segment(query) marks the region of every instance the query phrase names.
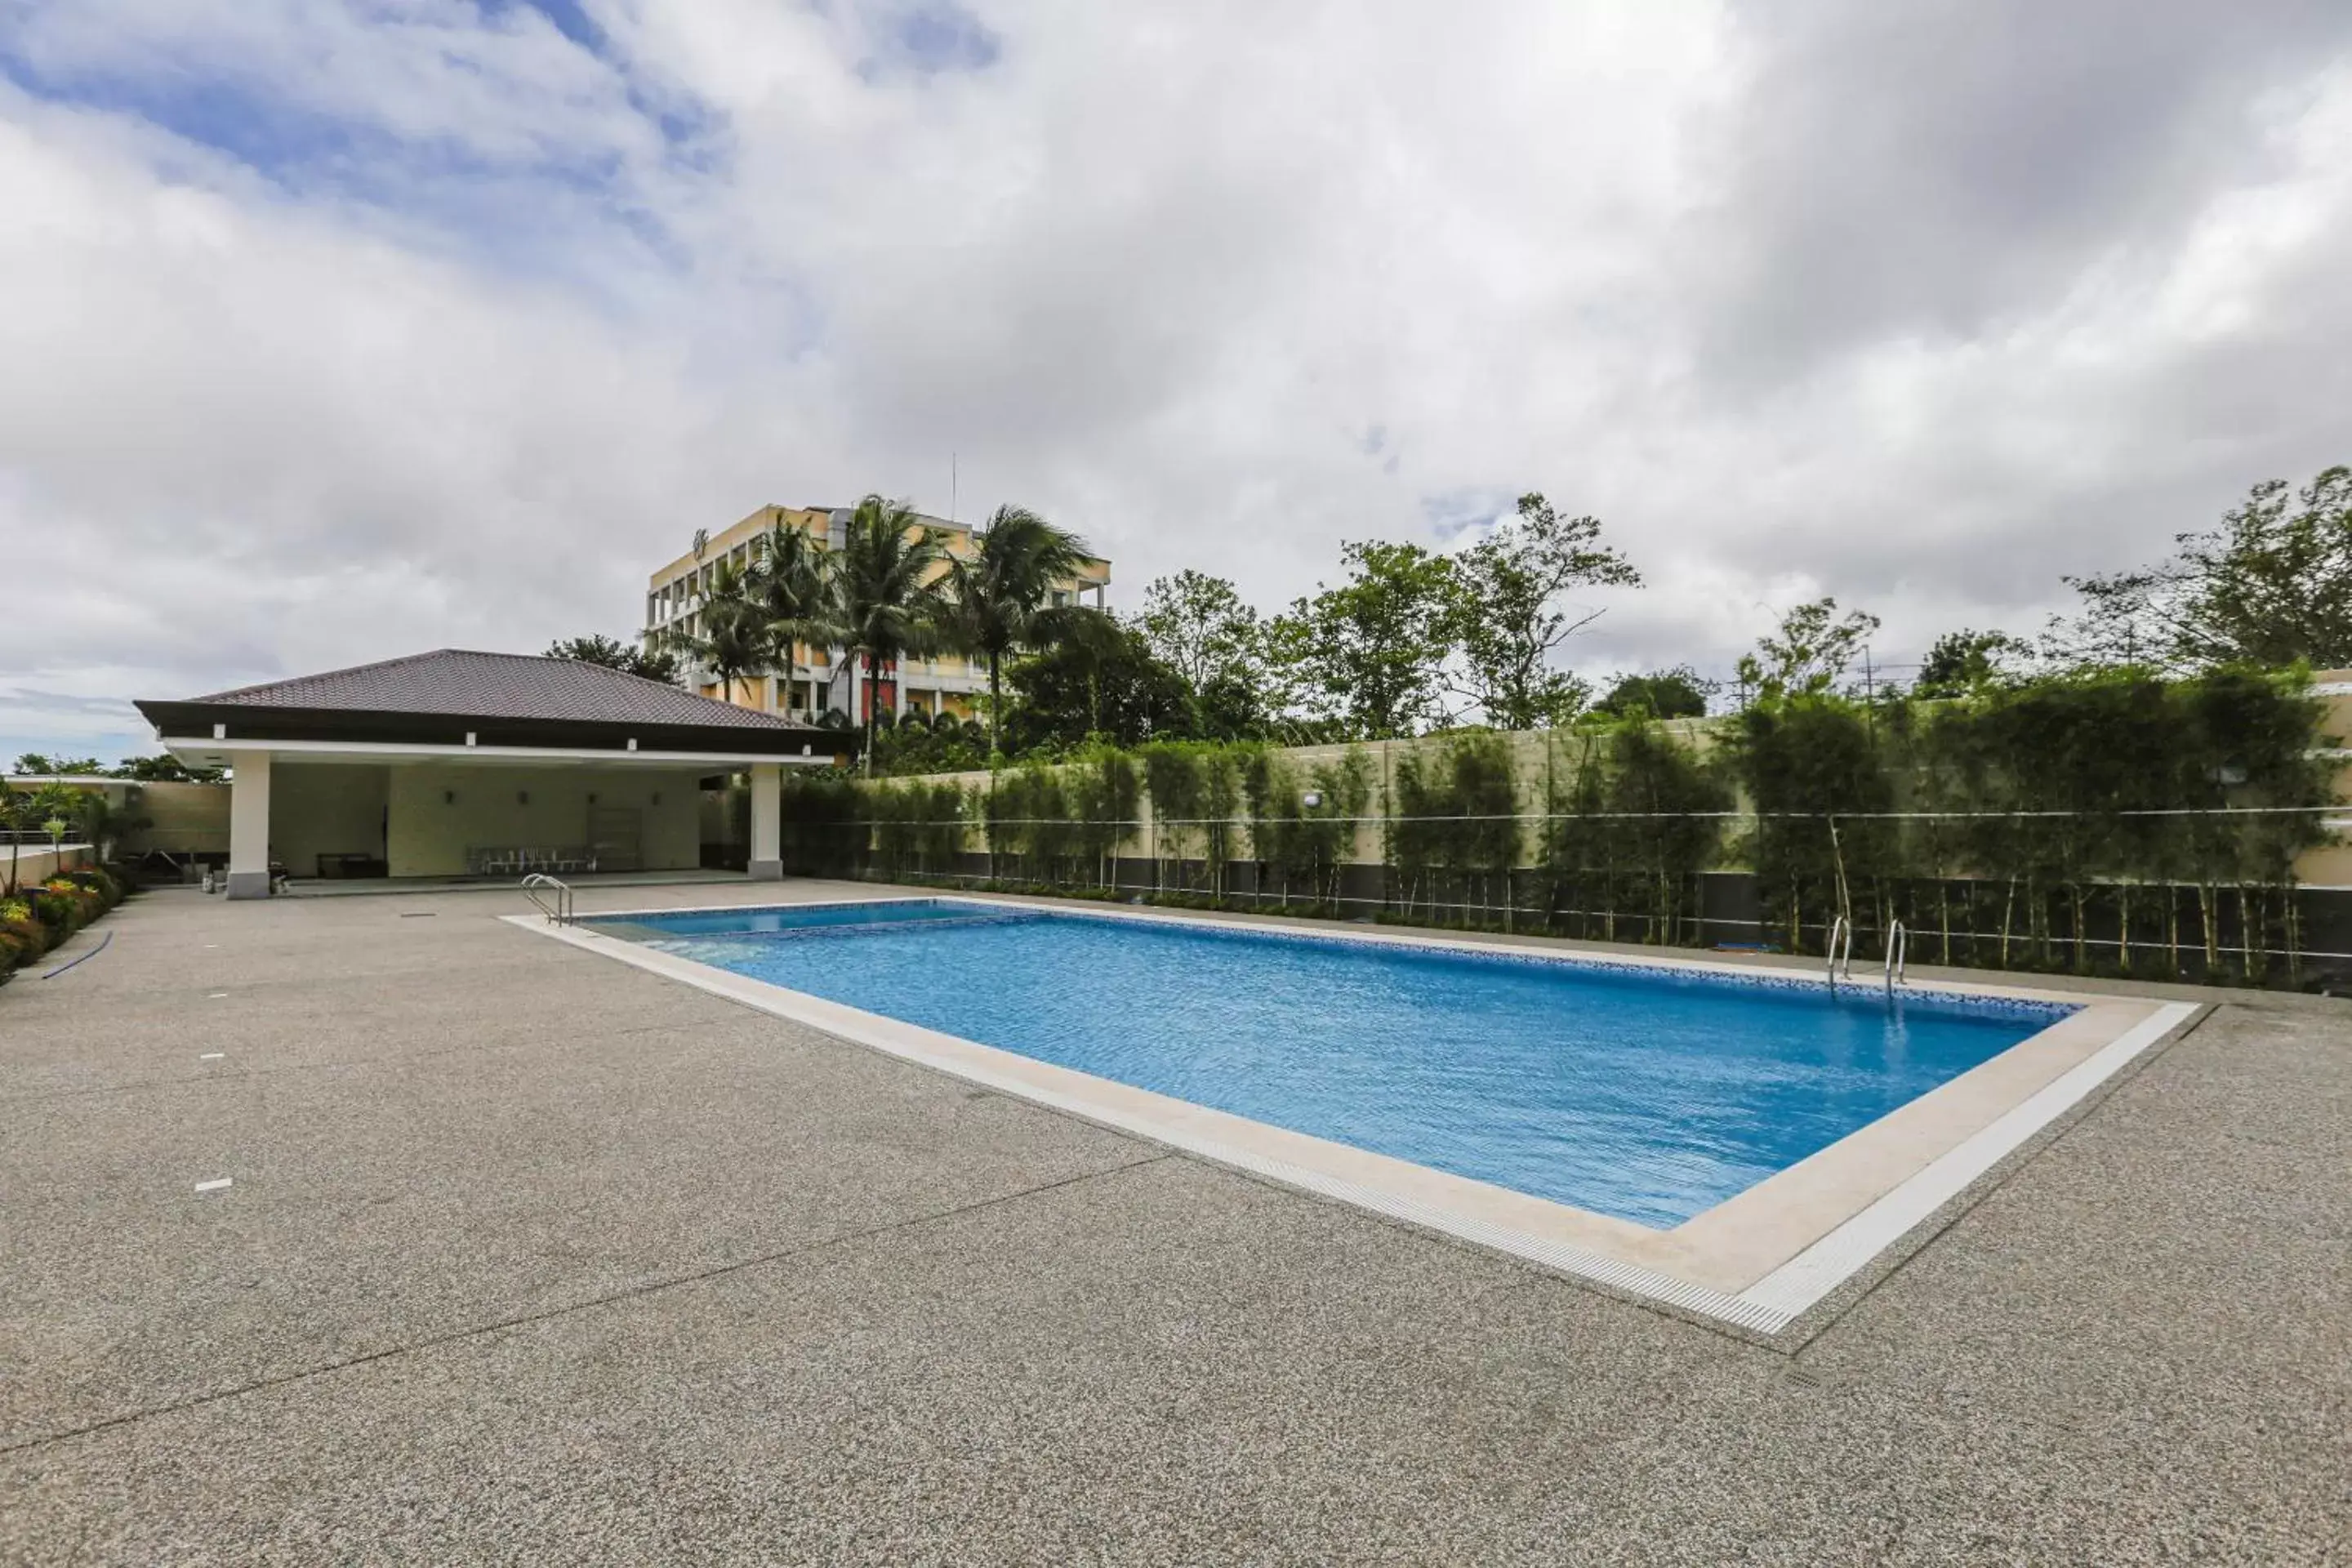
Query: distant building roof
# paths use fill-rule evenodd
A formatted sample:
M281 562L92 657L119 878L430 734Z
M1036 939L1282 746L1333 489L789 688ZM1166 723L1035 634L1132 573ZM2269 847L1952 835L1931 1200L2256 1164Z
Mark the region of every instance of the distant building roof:
M469 717L775 729L797 728L772 715L700 696L665 683L595 664L536 656L443 649L313 675L257 685L186 700L190 705L438 714Z

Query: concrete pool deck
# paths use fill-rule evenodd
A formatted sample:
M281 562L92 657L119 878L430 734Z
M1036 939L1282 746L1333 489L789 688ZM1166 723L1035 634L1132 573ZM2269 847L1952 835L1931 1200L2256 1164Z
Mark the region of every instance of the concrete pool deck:
M1995 1177L1915 1252L1769 1346L886 1058L505 925L520 900L478 893L229 903L165 890L109 916L110 950L60 976L0 988L0 1560L42 1562L561 1559L902 1562L2328 1562L2352 1546L2352 1005L2307 998L2135 988L2221 1005ZM581 910L776 900L772 886L583 891ZM782 897L871 896L877 889L789 882Z

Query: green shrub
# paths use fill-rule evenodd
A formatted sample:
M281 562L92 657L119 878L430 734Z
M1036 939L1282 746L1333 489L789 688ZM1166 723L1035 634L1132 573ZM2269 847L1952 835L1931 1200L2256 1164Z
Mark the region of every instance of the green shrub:
M782 782L780 850L785 870L796 875L821 877L856 877L863 873L868 858L866 829L868 820L859 783L832 768L807 771L787 770Z
M64 872L59 879L96 893L100 898L104 908L110 909L119 904L126 895L127 888L123 880L111 870L102 867L85 867Z
M864 802L872 826L875 872L888 880L954 874L964 842L964 791L954 783L878 782L866 790Z
M1725 779L1664 726L1638 714L1627 720L1582 727L1569 742L1570 755L1553 755L1540 856L1550 924L1570 935L1663 943L1698 942L1698 878L1717 858L1734 796Z
M2183 681L2124 668L1975 686L1958 697L1857 700L1825 691L1764 700L1702 731L1648 721L1587 721L1547 738L1540 776L1516 777L1526 741L1467 731L1390 751L1385 788L1360 751L1317 765L1254 742L1161 742L1126 754L1096 745L1000 769L972 799L912 781L866 784L831 773L786 782L786 865L816 875L939 875L985 836L993 882L1064 892L1111 886L1121 856L1150 857L1156 900L1336 911L1343 868L1372 856L1349 817L1382 817L1383 918L1507 927L1533 903L1552 933L1668 943L1706 941L1700 895L1707 872L1752 872L1764 939L1790 951L1816 952L1834 921L1852 921L1855 960L1874 960L1899 919L1913 959L2014 969L2117 970L2294 984L2305 935L2294 894L2296 857L2326 838L2334 771L2305 672L2220 671ZM1243 857L1259 863L1250 894L1235 895L1229 871ZM2242 946L2284 954L2281 974ZM1129 827L1149 798L1150 834Z
M0 977L15 966L33 963L121 901L125 888L119 879L99 868L88 868L57 873L39 886L26 888L19 896L0 900Z
M6 944L6 964L27 963L38 958L53 945L47 927L32 916L26 900L17 900L0 906L0 942ZM10 909L24 909L25 914L14 915L5 912Z
M1517 786L1507 741L1492 731L1465 731L1444 742L1442 751L1414 750L1395 760L1387 849L1405 912L1420 905L1433 917L1450 907L1465 919L1508 921L1513 898L1510 881L1522 850Z

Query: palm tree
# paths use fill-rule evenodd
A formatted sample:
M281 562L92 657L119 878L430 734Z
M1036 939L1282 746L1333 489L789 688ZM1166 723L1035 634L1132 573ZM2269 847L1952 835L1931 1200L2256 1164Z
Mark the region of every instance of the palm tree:
M875 691L880 669L908 654L929 652L941 644L939 617L942 604L935 576L946 555L937 537L908 505L868 494L853 511L835 564L823 629L824 639L862 661L865 685L863 763L870 775L876 723Z
M14 896L19 892L19 852L24 834L38 831L49 835L53 848L62 837L63 826L77 819L82 809L83 795L72 787L52 783L29 791L15 790L0 783L0 827L10 829L10 852L8 870L0 896ZM58 861L53 858L52 869L58 868Z
M1055 585L1074 575L1087 555L1083 541L1020 506L1000 506L976 537L972 556L950 561L947 579L950 636L955 643L986 659L990 690L990 748L998 751L1002 719L1002 665L1015 651L1038 649L1058 639L1068 628L1068 610L1051 603Z
M766 668L771 661L772 641L760 605L753 599L742 573L730 561L722 560L713 571L701 602L691 617L663 629L656 640L659 650L680 654L709 671L719 681L722 700L732 701L736 686L741 680Z
M751 593L787 680L785 707L789 711L797 682L797 649L803 642L822 646L827 634L832 562L808 531L778 521L765 537L750 578Z
M18 869L21 837L25 832L32 830L38 820L38 806L32 792L15 790L0 781L0 828L8 831L10 854L5 884L0 884L0 897L12 897L19 891Z

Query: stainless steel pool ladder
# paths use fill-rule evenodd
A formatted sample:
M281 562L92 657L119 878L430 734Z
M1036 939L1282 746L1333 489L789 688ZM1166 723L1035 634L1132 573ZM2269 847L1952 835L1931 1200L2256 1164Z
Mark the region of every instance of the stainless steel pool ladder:
M573 923L573 893L569 885L550 874L534 872L524 877L520 883L521 889L549 922L566 925Z
M1897 985L1904 983L1907 945L1907 932L1900 920L1892 921L1887 934L1885 970L1885 989L1890 998Z
M1851 983L1851 966L1853 938L1853 927L1847 917L1842 914L1833 921L1826 944L1827 978L1832 990L1835 989L1841 978Z

